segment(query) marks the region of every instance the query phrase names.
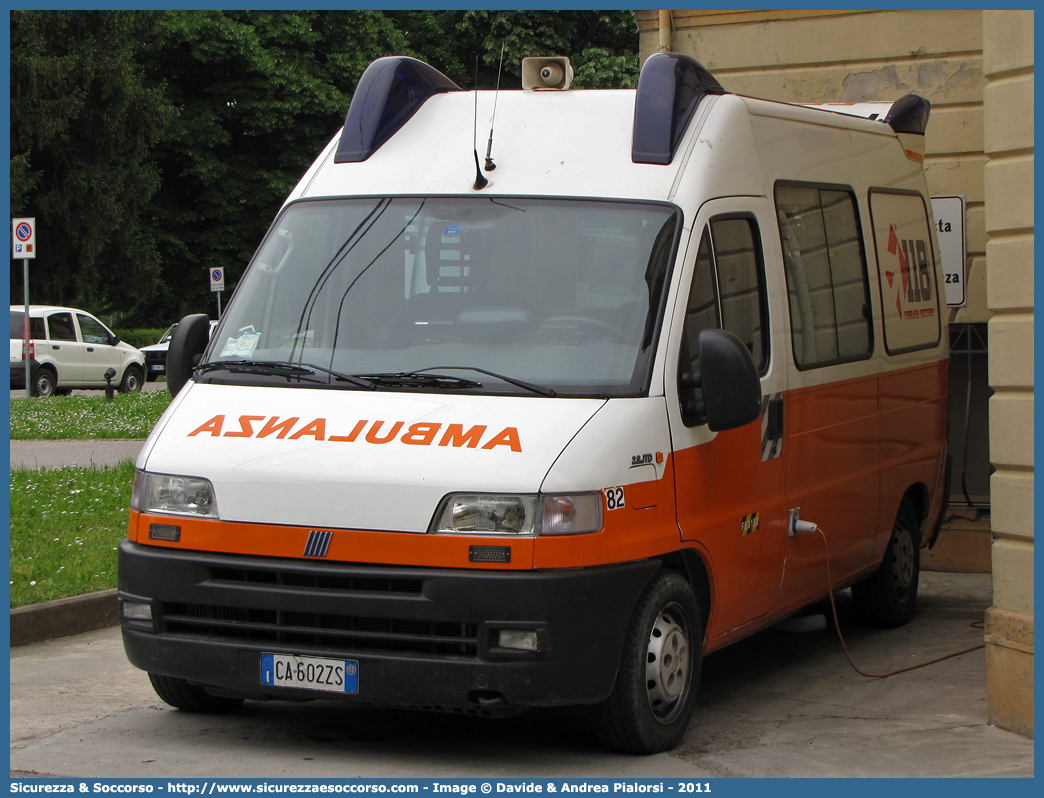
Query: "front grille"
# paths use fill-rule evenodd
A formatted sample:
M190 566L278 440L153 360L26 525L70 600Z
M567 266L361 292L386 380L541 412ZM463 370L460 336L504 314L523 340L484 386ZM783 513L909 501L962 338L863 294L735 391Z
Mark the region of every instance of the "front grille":
M422 580L418 579L364 575L324 574L311 571L285 571L273 569L238 567L212 568L210 581L255 584L353 592L386 593L420 595L423 587Z
M475 623L372 618L333 614L192 604L167 604L162 610L162 623L168 633L202 635L212 638L246 641L276 648L283 646L299 646L336 651L368 651L424 654L446 656L475 657L477 653L477 627Z

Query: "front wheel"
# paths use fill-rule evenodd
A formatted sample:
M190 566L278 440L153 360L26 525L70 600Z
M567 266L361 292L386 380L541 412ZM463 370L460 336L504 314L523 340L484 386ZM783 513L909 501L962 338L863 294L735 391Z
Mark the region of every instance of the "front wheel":
M130 365L126 370L119 386L119 392L124 393L136 392L142 390L143 379L141 370L136 365Z
M917 595L919 579L919 517L912 503L908 498L904 498L900 506L883 562L877 571L865 580L852 586L853 604L859 619L869 625L881 627L896 627L906 624L912 617Z
M678 573L662 569L647 586L636 606L626 634L623 653L612 693L598 708L596 733L603 744L616 750L647 754L669 750L678 744L687 729L700 679L702 656L702 628L700 611L690 586Z
M150 673L147 674L157 695L167 704L183 711L202 713L215 713L229 710L242 703L242 699L211 695L203 686L190 683L185 679Z

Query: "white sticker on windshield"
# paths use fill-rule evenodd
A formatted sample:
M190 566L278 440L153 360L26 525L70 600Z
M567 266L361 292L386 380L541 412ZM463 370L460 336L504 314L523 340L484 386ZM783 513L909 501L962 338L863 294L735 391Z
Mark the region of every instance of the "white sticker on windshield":
M235 348L236 353L251 353L255 350L260 338L260 333L255 332L253 333L246 333L239 338Z
M241 356L247 354L251 354L256 348L260 338L260 333L256 332L246 333L237 338L228 338L225 343L219 356L223 357L235 354Z

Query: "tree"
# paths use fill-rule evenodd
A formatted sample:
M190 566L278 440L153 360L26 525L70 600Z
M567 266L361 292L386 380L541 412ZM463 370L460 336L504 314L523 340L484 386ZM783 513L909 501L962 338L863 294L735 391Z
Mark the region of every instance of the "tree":
M568 55L575 69L574 87L634 86L638 75L637 33L632 12L560 11L337 11L62 11L12 12L12 209L16 215L37 216L43 253L32 268L34 298L119 314L121 323L161 326L191 312L210 312L214 306L205 272L220 266L231 291L282 202L341 124L359 78L370 61L388 54L412 55L433 64L464 88L474 87L477 55L480 88L519 87L522 56ZM21 297L20 270L12 270L12 297Z
M172 110L159 89L147 86L135 56L140 46L152 36L156 18L151 12L72 11L11 11L11 199L13 216L36 216L41 253L31 268L31 299L86 307L96 311L129 310L155 291L159 275L159 255L151 231L141 221L142 212L160 186L160 174L150 152ZM12 270L12 296L22 297L20 270Z
M445 73L462 87L470 89L476 85L476 55L479 59L478 87L485 89L495 88L499 77L501 88L520 88L522 58L530 56L569 56L575 75L573 85L577 88L634 88L639 70L637 29L633 11L541 11L537 10L457 11L399 11L385 12L404 33L411 51ZM503 71L499 72L503 46Z
M350 96L363 70L373 59L404 48L403 38L382 13L370 11L184 11L163 13L160 23L163 35L143 59L156 84L162 80L176 111L155 152L163 173L163 186L153 202L153 225L163 259L162 292L154 299L155 312L173 321L188 312L208 312L214 307L205 272L214 266L223 268L229 288L234 286L283 200L343 121Z

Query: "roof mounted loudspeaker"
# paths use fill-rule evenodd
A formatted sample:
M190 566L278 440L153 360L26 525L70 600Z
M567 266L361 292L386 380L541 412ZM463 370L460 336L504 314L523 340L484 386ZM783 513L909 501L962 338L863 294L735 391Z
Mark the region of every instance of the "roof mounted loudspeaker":
M522 86L524 90L563 90L569 88L574 74L568 57L524 57L522 61Z
M335 163L361 162L366 160L409 120L430 97L436 94L462 90L453 81L426 63L409 57L393 56L375 60L365 70L352 97L334 159Z
M893 103L883 119L897 133L906 133L924 135L930 114L930 102L917 94L907 94Z
M632 162L666 165L671 163L678 145L701 100L708 94L723 94L727 93L713 76L700 64L688 56L672 53L658 53L648 57L641 70L636 93L632 143Z

